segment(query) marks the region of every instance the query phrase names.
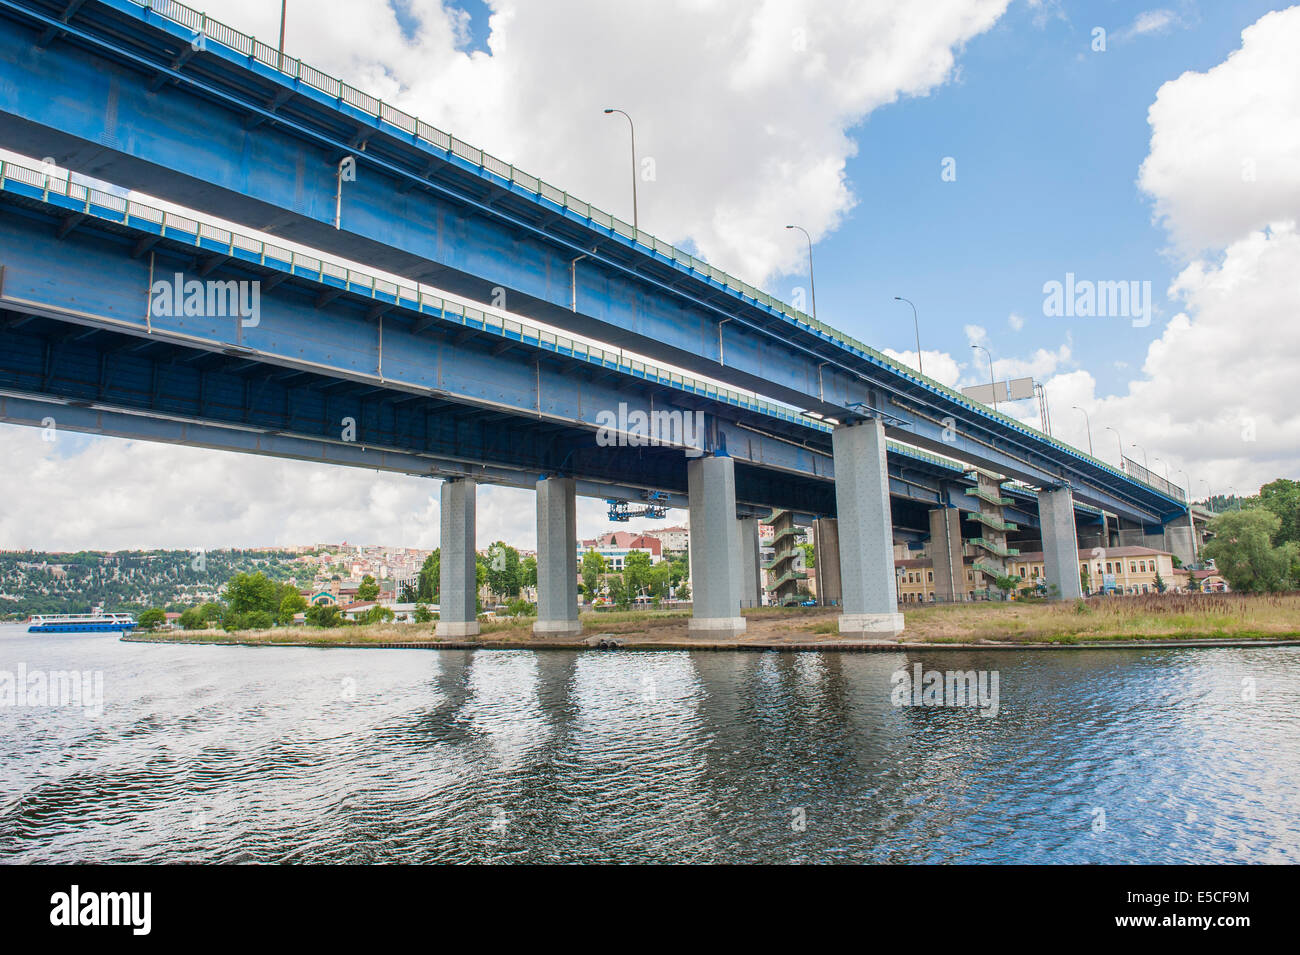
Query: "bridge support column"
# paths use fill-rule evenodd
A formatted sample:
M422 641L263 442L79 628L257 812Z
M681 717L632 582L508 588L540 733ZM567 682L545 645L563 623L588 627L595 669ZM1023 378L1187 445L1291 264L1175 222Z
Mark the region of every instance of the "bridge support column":
M689 632L707 636L730 637L745 631L746 623L739 611L741 559L736 546L739 533L736 523L734 473L734 459L724 455L707 455L687 460L690 521L689 547L692 584L693 615L689 625Z
M737 517L737 552L740 558L739 590L738 605L742 608L749 608L761 606L761 575L762 571L760 559L759 522L756 516Z
M537 600L538 618L533 627L534 633L575 636L581 633L577 599L577 552L575 479L550 477L539 480L536 485L537 529Z
M892 528L884 424L877 418L860 423L836 428L832 435L835 477L843 610L837 624L842 635L883 641L903 631L903 615L897 611L896 581L893 563Z
M439 617L435 633L441 637L464 637L478 634L477 605L476 532L476 482L471 479L459 478L444 481L440 501L441 532L440 551L440 584Z
M945 507L929 510L930 536L930 554L933 566L935 602L965 601L967 590L966 574L962 546L960 510L956 508Z
M842 602L838 523L836 518L818 518L814 524L814 574L818 604L822 606L839 606Z
M1076 524L1072 493L1068 486L1051 490L1043 489L1037 494L1044 561L1044 572L1049 590L1054 585L1059 589L1059 599L1076 599L1082 597Z

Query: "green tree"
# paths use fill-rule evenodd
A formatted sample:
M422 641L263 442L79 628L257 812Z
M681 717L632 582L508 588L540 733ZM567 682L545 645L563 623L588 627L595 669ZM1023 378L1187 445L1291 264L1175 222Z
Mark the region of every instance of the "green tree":
M377 604L368 608L362 617L362 622L370 624L384 622L391 622L395 617L394 611L390 608Z
M137 619L137 626L142 629L154 629L163 625L166 620L165 611L160 608L151 608L140 613Z
M531 555L522 559L522 586L526 588L531 587L536 587L537 583L537 562L536 557Z
M357 595L357 601L373 601L378 599L379 593L379 587L374 577L367 573L363 578L358 588Z
M1259 497L1260 505L1279 519L1279 527L1273 536L1273 543L1280 545L1291 543L1300 544L1300 482L1282 478L1261 486Z
M183 629L188 630L206 629L207 623L202 617L200 609L195 607L191 607L182 611L180 619L180 623Z
M1001 575L994 578L995 585L1005 594L1010 594L1016 591L1025 581L1017 575Z
M501 597L514 597L519 595L523 579L522 563L517 550L501 541L496 541L490 546L484 563L487 577L486 582L490 591L495 595Z
M621 609L627 609L631 602L631 593L627 587L622 575L610 575L605 579L611 601Z
M582 557L581 568L581 575L584 589L590 599L594 599L599 593L600 578L606 573L607 565L604 557L593 549L589 549Z
M1157 593L1164 594L1167 588L1167 585L1157 570L1154 583Z
M527 616L536 616L536 605L521 598L516 598L511 600L507 604L507 614L512 617Z
M239 573L231 578L226 587L226 600L231 611L236 614L261 611L271 614L278 612L280 586L259 570L256 574Z
M328 628L337 627L340 622L340 612L338 606L331 604L311 605L306 612L306 619L307 623L314 626Z
M300 612L305 612L308 607L306 599L296 589L292 589L283 595L278 612L278 619L281 624L287 625L292 624L294 616Z
M416 586L408 582L401 583L399 597L399 601L403 603L415 603L418 597Z
M435 602L439 600L440 584L440 549L436 549L426 557L418 576L417 599L424 602Z
M1242 592L1271 592L1288 589L1293 586L1292 565L1297 559L1297 546L1290 542L1277 547L1271 542L1281 527L1281 519L1269 509L1260 507L1222 513L1210 522L1209 530L1215 537L1206 544L1203 552L1206 557L1214 560L1216 568L1234 590Z
M433 621L433 614L430 608L425 603L416 603L413 613L415 622L420 623L427 623Z
M648 587L651 578L652 564L650 555L642 551L630 551L624 560L623 579L630 599L640 595L644 589Z
M207 602L200 606L199 611L200 616L206 626L214 624L220 625L225 613L224 609L220 604L213 602Z

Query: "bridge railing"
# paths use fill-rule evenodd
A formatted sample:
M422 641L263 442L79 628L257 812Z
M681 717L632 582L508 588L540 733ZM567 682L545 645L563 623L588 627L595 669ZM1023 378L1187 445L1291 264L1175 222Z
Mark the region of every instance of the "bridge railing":
M1136 480L1166 495L1165 482L1148 483L991 407L975 402L958 392L714 266L567 193L387 103L196 10L174 0L128 0L140 7L145 16L150 11L330 96L351 107L418 138L434 148L475 166L482 175L496 177L574 214L587 222L628 240L787 319L870 362L886 368L965 407L1046 444L1051 445L1120 478Z
M38 170L8 161L0 161L0 191L8 188L10 182L22 183L48 203L50 196L61 196L80 203L83 213L128 225L138 219L167 238L197 245L222 243L233 256L238 251L270 268L282 267L293 274L312 273L319 282L329 279L345 284L350 292L385 299L423 313L432 313L465 326L498 332L554 352L623 371L634 376L825 432L833 430L829 423L778 404L593 345L532 324L508 318L437 296L416 286L408 286L166 210L75 182L46 170ZM890 440L887 447L894 452L964 472L968 466L952 459ZM1167 493L1164 488L1153 484L1153 488Z

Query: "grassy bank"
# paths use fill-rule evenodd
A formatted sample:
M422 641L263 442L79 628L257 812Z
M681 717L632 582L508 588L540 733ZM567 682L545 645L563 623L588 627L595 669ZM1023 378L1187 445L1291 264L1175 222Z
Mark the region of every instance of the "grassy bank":
M1300 595L1222 595L1156 595L1055 603L993 602L905 607L905 630L899 641L944 644L1013 643L1061 645L1137 641L1256 639L1300 639ZM597 634L614 636L630 645L683 646L721 641L688 633L688 611L631 611L582 614L582 637L536 637L532 632L533 617L483 622L480 635L472 640L437 638L433 624L389 623L328 628L298 627L251 631L177 631L135 635L132 639L174 643L283 645L329 647L473 642L487 646L570 646ZM779 646L838 641L837 610L821 608L762 608L745 611L748 631L731 642L741 646Z
M1189 639L1244 639L1300 637L1300 594L1268 595L1170 595L1093 599L1074 602L1034 603L1030 602L990 603L921 607L905 610L905 631L900 639L934 642L964 642L999 641L1067 644L1112 641Z

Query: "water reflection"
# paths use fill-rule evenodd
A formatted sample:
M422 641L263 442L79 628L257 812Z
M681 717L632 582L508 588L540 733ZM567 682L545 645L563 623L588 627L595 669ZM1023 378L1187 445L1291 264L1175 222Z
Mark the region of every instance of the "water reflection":
M7 861L449 861L482 860L1013 862L1300 861L1300 659L1293 649L841 654L317 650L144 646L95 635L35 639L18 628L0 626L0 672L26 667L94 669L104 674L105 708L98 720L72 708L0 707L0 859ZM923 670L997 670L1001 697L996 718L967 707L895 706L891 674L919 664Z

